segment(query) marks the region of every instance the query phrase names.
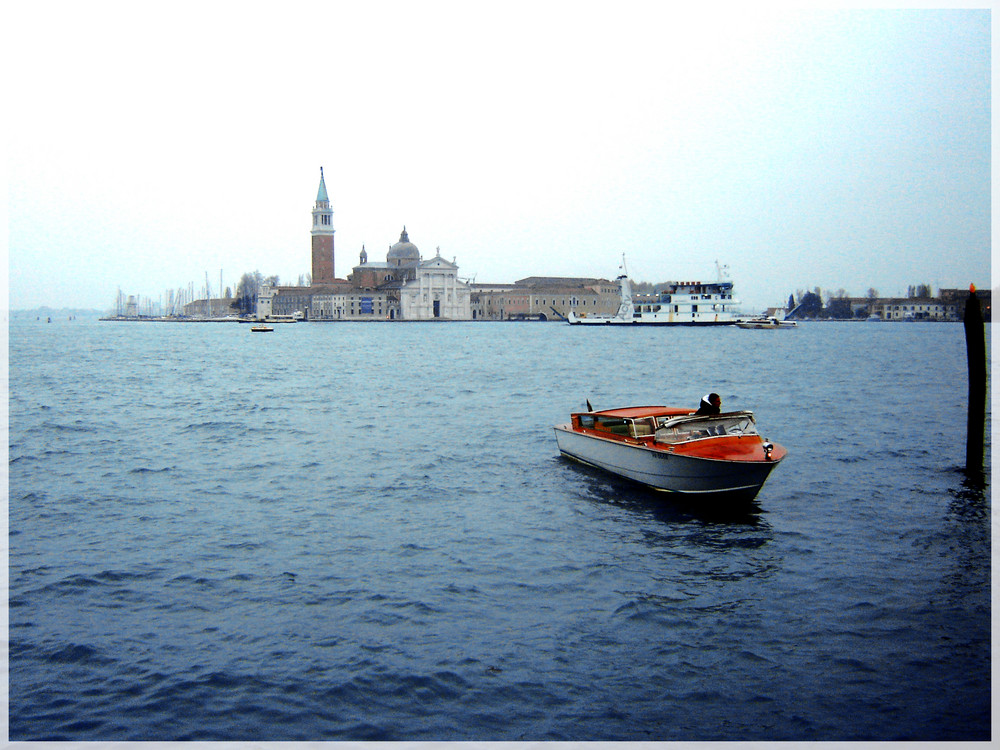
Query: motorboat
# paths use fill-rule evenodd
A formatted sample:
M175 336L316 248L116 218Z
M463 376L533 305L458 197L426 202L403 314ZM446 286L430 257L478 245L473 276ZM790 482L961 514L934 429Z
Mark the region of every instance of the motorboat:
M256 324L251 327L251 332L273 332L274 328L268 325L264 324Z
M763 438L757 430L754 414L745 410L709 415L698 414L688 408L660 406L640 406L571 413L571 423L553 426L560 453L565 457L645 485L656 490L704 501L748 501L755 498L771 472L787 454L787 449Z
M705 326L732 325L738 318L737 309L740 301L733 297L733 282L726 277L725 267L717 264L718 280L714 282L690 281L669 282L657 291L649 294L632 294L630 278L625 273L617 278L620 288L620 301L618 310L614 315L586 314L571 310L566 318L569 325L644 325L667 326Z
M797 324L795 321L779 319L775 317L772 316L768 317L761 317L737 320L734 324L741 329L777 329L796 328Z

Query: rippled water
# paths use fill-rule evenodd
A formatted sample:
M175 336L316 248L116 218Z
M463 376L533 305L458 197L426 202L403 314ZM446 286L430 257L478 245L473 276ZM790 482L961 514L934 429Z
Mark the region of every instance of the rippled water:
M988 739L990 735L990 496L963 483L966 381L964 336L959 324L812 324L794 331L581 329L555 324L296 324L260 336L239 325L12 321L10 328L9 573L9 731L12 740L709 740ZM589 398L597 408L640 403L695 404L708 389L722 393L725 407L754 409L762 432L791 451L747 513L721 516L685 506L559 459L551 428Z

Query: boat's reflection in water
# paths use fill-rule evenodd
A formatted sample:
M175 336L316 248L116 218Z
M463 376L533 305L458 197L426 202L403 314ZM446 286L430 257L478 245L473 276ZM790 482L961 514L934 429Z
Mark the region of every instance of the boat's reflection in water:
M662 492L560 456L554 459L566 468L568 476L581 480L581 487L586 487L585 495L590 499L649 516L666 523L698 522L755 526L760 525L763 511L757 500L738 499L733 501L701 500L673 493Z

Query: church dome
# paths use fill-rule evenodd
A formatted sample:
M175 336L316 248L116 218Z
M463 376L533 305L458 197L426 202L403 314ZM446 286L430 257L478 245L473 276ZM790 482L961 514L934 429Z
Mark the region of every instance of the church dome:
M404 263L419 262L420 256L418 249L414 244L410 242L404 226L399 242L391 246L387 254L387 261L391 264L399 266Z

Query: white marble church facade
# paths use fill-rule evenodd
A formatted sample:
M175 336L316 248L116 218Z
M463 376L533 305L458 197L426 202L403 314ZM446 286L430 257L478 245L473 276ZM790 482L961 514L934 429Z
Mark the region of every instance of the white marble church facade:
M400 287L400 320L472 320L471 297L471 287L457 278L457 265L442 258L439 250L435 257L421 262L417 265L415 278L407 281Z

